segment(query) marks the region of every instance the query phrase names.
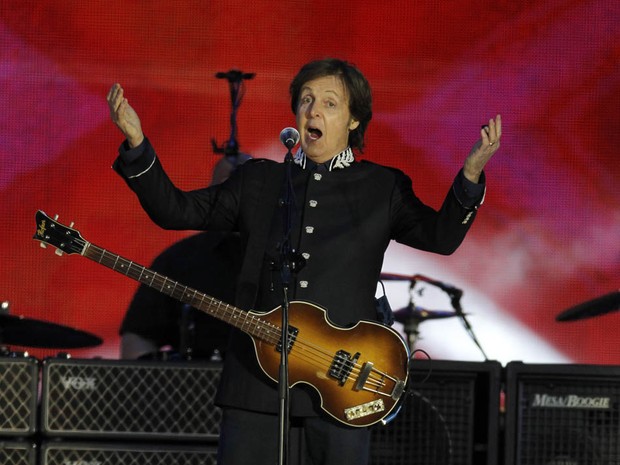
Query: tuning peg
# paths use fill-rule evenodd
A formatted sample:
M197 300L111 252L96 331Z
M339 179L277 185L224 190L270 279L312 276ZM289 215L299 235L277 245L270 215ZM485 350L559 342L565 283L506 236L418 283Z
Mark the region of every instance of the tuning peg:
M61 256L63 255L63 251L59 249L56 249L55 252L56 255Z
M54 216L54 220L58 220L59 216L60 215L56 214Z
M39 242L40 247L45 249L46 247L47 249L47 245L45 243L41 242Z
M74 222L72 221L69 226L69 228L72 228L74 226Z

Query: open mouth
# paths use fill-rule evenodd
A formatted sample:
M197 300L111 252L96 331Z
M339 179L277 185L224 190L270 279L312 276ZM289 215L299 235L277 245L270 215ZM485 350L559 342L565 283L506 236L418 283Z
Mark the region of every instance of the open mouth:
M308 128L308 132L311 140L317 140L322 137L322 131L318 130L320 129L312 128Z

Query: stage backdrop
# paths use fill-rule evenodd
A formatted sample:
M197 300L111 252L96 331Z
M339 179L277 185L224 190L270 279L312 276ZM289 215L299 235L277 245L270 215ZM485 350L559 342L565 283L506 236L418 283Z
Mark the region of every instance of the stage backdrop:
M4 0L0 9L0 213L0 300L11 301L11 313L78 328L104 338L102 346L72 351L73 357L118 357L118 326L138 284L78 255L58 257L32 240L38 208L76 227L87 240L144 265L187 232L167 232L154 226L111 166L123 137L109 118L105 97L112 83L121 82L171 177L183 188L197 188L209 183L211 169L220 156L212 151L212 137L220 146L229 139L231 102L227 83L214 75L233 68L257 75L247 82L238 117L238 140L244 153L279 160L285 156L277 136L283 127L295 125L288 98L288 83L302 64L312 59L335 55L357 64L368 77L374 91L374 113L363 158L402 169L411 176L418 196L437 208L485 122L500 112L504 123L501 149L487 168L488 191L478 217L462 247L450 257L437 256L394 245L387 251L385 273L420 274L458 286L465 292L461 303L487 357L502 361L620 363L620 312L576 322L556 323L555 318L561 311L620 288L620 3L616 0L546 0L527 2L489 0L299 1L202 1ZM456 317L420 323L418 346L437 359L482 360L482 355ZM386 282L386 292L395 310L410 303L435 310L451 310L447 296L431 287L418 284L411 294L407 282ZM38 357L56 354L56 350L29 350Z

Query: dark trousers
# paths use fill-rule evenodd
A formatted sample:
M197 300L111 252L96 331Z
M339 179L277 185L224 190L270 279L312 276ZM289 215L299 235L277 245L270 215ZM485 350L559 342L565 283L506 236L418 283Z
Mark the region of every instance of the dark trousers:
M309 417L305 418L291 418L289 437L289 465L367 465L369 460L370 432L368 428L353 428L322 417ZM218 450L218 465L278 465L279 425L278 415L259 413L233 409L224 409Z

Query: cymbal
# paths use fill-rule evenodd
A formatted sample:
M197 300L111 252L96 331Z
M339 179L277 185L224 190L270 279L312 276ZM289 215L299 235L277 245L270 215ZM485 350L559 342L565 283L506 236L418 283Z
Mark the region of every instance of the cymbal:
M577 320L602 315L614 311L620 310L620 289L612 292L569 308L565 310L556 316L556 321L560 322Z
M454 311L432 310L427 310L421 307L413 307L411 305L395 311L393 313L395 321L402 323L405 323L411 320L423 321L431 319L440 319L453 317L458 315Z
M0 314L0 343L14 345L37 348L59 348L63 349L92 347L100 345L103 341L98 337L84 331L61 325L44 321L32 319L14 315Z

